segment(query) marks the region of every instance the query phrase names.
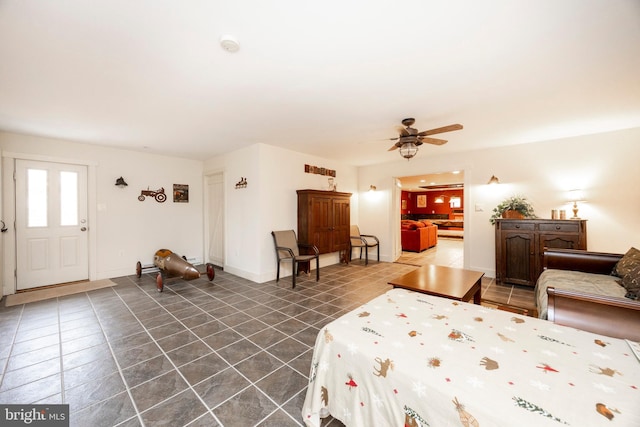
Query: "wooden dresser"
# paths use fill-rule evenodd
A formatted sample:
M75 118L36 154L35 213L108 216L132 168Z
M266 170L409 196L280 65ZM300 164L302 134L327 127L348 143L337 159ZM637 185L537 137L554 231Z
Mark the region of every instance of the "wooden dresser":
M530 286L535 286L537 280L542 271L542 256L544 248L587 249L586 220L514 219L497 219L495 225L496 279L497 283L506 283Z
M300 243L315 244L321 254L348 250L350 241L350 201L352 193L344 193L331 191L313 190L297 190L298 200L298 239Z

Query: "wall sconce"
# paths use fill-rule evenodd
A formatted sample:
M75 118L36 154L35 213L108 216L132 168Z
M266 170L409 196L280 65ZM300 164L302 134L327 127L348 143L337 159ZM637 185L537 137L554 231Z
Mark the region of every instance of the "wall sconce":
M444 200L445 196L443 195L439 196L436 196L435 200L434 198L434 203L436 203L440 204L444 203Z
M498 184L500 183L498 178L494 175L492 175L492 176L488 182L487 184Z
M370 185L369 192L373 192L377 190L377 187L373 185Z
M573 215L572 220L576 220L580 219L577 215L579 210L577 204L579 202L586 202L584 195L582 191L578 189L577 189L569 191L568 197L570 202L573 202L573 208L572 206Z
M125 182L125 181L123 177L121 175L116 181L115 185L119 187L119 188L123 188L129 185Z

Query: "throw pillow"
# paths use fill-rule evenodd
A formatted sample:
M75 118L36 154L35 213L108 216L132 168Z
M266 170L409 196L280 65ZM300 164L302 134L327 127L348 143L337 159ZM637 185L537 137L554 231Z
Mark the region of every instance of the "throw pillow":
M619 277L624 277L635 266L640 264L640 251L634 247L631 247L624 255L616 264L613 269L612 274Z
M622 284L628 292L625 297L636 300L640 297L640 264L638 264L630 270L622 279Z
M414 222L415 221L409 220L402 220L401 223L401 228L404 229L415 229Z

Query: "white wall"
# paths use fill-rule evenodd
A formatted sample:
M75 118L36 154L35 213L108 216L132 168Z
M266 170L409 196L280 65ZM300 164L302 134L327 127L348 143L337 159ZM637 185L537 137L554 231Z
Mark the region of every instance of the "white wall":
M226 232L225 253L225 270L242 277L258 282L273 280L276 276L276 260L271 230L295 229L297 233L297 189L328 189L328 177L304 172L304 165L308 164L336 170L336 180L339 192L352 192L351 223L358 223L357 168L336 161L303 154L264 144L256 144L249 147L207 160L204 166L204 174L223 171L225 176L225 228ZM336 254L321 255L321 266L338 263L338 258ZM247 189L235 189L235 185L242 177L246 177L248 182ZM289 264L282 263L281 278L291 275L291 269Z
M455 170L465 170L465 267L485 272L488 276L495 277L495 252L494 229L489 220L493 208L503 199L513 194L522 194L533 202L537 215L542 218L550 218L551 209L566 209L568 217L572 215L571 206L566 199L567 191L576 188L583 189L588 202L579 205L579 216L587 220L587 242L589 250L623 253L632 246L640 247L640 168L638 162L640 158L640 128L572 138L446 155L436 155L437 148L423 148L413 160L359 168L358 181L361 188L374 183L383 194L380 200L374 202L362 197L359 216L361 228L381 237L381 254L391 254L392 235L399 230L395 221L390 221L392 201L390 195L392 177L409 176ZM501 185L486 185L491 175L495 175L501 180ZM484 211L475 211L476 206Z
M5 220L14 216L13 204L8 195L13 193L13 182L10 178L14 156L54 161L71 161L90 165L93 175L90 180L90 212L89 225L94 241L90 250L90 262L91 280L134 274L136 261L151 265L156 249L165 248L201 262L203 258L203 192L202 161L197 161L116 149L4 132L0 132L0 148L3 154L3 184L2 216ZM148 198L143 203L137 200L141 190L148 188L155 190L164 186L168 201L160 203ZM189 203L174 203L172 195L173 184L189 184ZM7 247L15 238L12 226L2 236L6 263ZM3 274L4 280L4 294L14 293L12 275ZM129 185L124 190L115 186L115 181L122 175ZM9 265L4 266L5 273L14 269L9 255Z
M539 217L549 218L551 209L571 209L565 200L566 190L582 187L589 202L580 205L580 215L588 220L588 249L606 252L625 252L631 245L640 246L640 185L639 150L640 128L590 136L447 155L436 155L438 147L424 147L414 159L358 168L333 160L303 154L263 144L259 144L202 162L4 132L0 132L0 149L5 156L2 165L2 218L10 225L14 214L12 201L11 157L14 153L57 161L71 160L89 165L93 172L90 223L95 241L90 250L91 278L98 279L133 274L136 262L151 263L153 254L159 248L165 247L199 261L203 260L203 174L223 172L225 179L225 270L257 282L275 279L275 256L270 231L281 229L297 229L297 189L327 189L327 176L304 173L304 165L309 164L337 170L338 191L352 193L351 223L359 225L363 233L377 235L381 241L381 259L393 262L392 242L399 229L392 191L394 177L458 170L465 170L465 266L495 276L494 229L489 223L492 208L510 194L524 194L533 202ZM15 238L10 226L9 231L1 234L3 252L3 294L13 293L11 241ZM155 189L162 187L170 194L166 203L160 204L152 200L138 201L137 196L148 187ZM190 200L187 204L172 203L172 184L189 184ZM337 254L321 256L321 266L338 263ZM130 185L124 190L115 187L115 179L122 175ZM498 187L485 184L494 173L502 181ZM237 190L233 187L243 177L247 178L248 188ZM370 195L367 190L373 184L379 190ZM476 204L485 211L475 211ZM291 274L285 269L282 276Z

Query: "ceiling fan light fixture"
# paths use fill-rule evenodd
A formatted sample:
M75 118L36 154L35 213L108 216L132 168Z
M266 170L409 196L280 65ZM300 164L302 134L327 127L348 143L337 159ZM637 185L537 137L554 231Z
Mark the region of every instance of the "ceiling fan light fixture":
M403 144L402 145L399 149L399 152L402 157L407 159L408 160L415 156L417 154L418 150L418 146L417 146L412 142L408 142Z

